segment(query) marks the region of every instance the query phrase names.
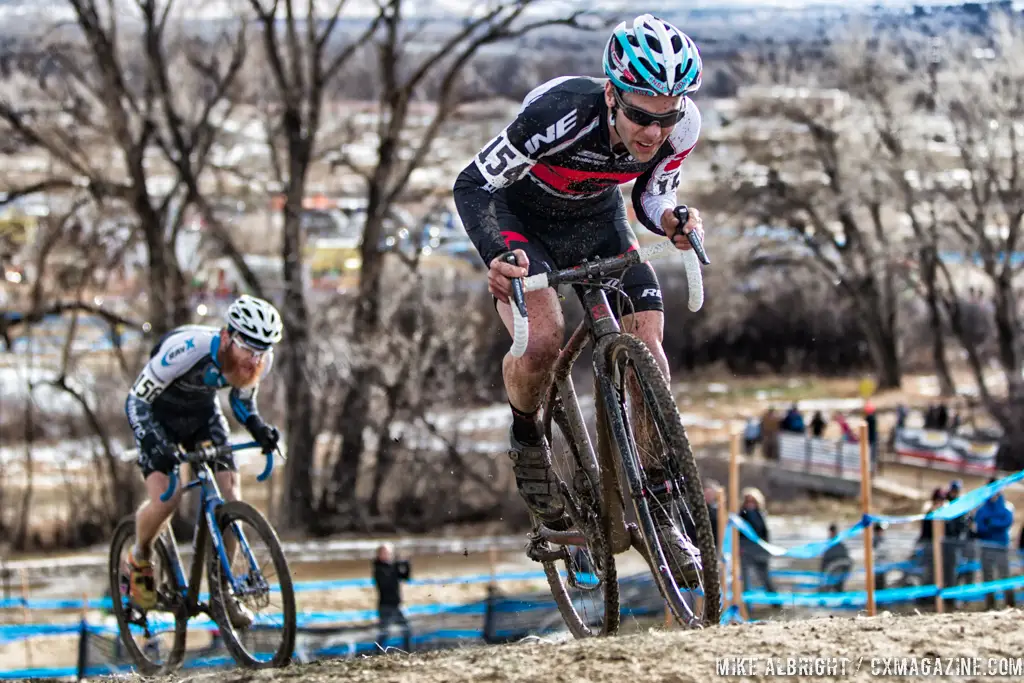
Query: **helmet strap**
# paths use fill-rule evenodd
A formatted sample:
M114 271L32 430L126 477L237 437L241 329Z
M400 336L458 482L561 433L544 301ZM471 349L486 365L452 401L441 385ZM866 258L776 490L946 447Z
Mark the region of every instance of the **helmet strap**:
M623 137L617 127L617 105L611 105L609 112L609 123L612 129L613 129L620 139L618 145L612 145L612 153L620 156L628 154L628 148L626 148Z

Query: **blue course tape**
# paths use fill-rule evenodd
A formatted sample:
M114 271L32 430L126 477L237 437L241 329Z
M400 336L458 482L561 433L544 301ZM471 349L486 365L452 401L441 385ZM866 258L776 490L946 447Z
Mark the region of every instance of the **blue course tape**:
M16 597L0 599L0 609L25 608L32 610L75 610L83 608L109 610L113 607L110 597L96 598L85 601L81 599L25 599ZM520 572L499 574L493 577L489 574L419 579L412 579L407 583L412 586L455 585L488 583L492 580L503 581L539 580L547 578L543 572ZM294 584L295 593L326 591L350 588L373 588L373 579L361 578L299 582ZM208 600L208 593L202 593L199 600ZM278 591L280 586L274 585L271 590ZM580 575L585 579L587 575Z

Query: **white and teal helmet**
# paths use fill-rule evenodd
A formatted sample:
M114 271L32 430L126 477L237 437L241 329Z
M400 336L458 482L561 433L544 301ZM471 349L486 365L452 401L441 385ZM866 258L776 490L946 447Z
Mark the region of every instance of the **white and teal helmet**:
M605 73L616 87L624 91L646 96L663 95L676 96L690 94L697 91L701 85L702 63L697 46L688 36L672 25L649 14L643 14L634 19L631 26L624 21L615 28L605 49L603 63Z

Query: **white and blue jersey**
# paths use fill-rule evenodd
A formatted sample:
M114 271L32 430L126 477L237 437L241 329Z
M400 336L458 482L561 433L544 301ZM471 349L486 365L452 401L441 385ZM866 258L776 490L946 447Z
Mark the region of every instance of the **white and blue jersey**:
M137 378L126 400L126 413L140 451L139 463L144 469L169 472L174 463L152 462L154 454L142 443L151 434L148 444L155 440L161 451L171 452L178 443L190 451L207 439L218 445L227 443L229 430L217 397L217 391L229 386L217 360L220 342L220 328L190 325L177 328L164 336L152 350L150 359ZM232 387L229 393L229 403L236 419L247 427L252 416L259 417L256 401L258 385L242 390ZM274 355L270 351L263 372L264 376L272 365Z

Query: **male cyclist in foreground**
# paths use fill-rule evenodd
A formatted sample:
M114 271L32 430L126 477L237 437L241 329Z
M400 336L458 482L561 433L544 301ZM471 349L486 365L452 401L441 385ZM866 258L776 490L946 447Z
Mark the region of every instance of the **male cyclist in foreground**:
M138 446L138 464L144 476L148 499L136 513L136 543L129 556L131 600L142 609L151 609L157 602L156 586L151 561L152 543L179 503L181 489L166 503L159 500L169 484L169 476L177 463L178 445L190 452L207 440L218 446L229 443L229 426L217 399L217 390L230 386L230 405L237 420L244 425L265 453L274 449L279 441L278 429L266 424L257 412L256 397L259 381L272 365L272 347L282 338L282 323L278 311L267 301L244 295L229 305L224 328L193 325L179 327L165 335L151 352L151 358L138 377L126 400L126 412ZM230 456L212 464L218 486L225 501L240 500L240 483L234 459ZM242 630L252 624L253 614L233 598L226 607L233 626ZM224 537L229 558L234 556L234 539Z
M680 249L691 249L685 234L693 230L704 236L699 212L691 208L689 221L681 226L674 215L680 165L696 144L702 118L688 95L700 88L702 65L696 44L677 28L647 13L616 27L605 48L603 63L607 79L569 76L552 80L529 92L517 116L460 174L454 186L455 202L468 234L489 268L488 283L506 328L512 333L509 279L574 266L586 258L615 256L637 246L618 185L635 180L631 198L638 218L650 231L667 236ZM569 526L551 469L551 454L537 416L564 338L564 323L557 293L550 288L525 294L530 320L528 347L523 357L504 356L503 377L512 412L510 455L520 494L533 513L550 529L563 530ZM668 380L669 368L662 346L664 319L661 289L650 263L631 268L621 282L630 302L618 302L633 313L622 316L622 326L646 342ZM697 549L676 530L677 542L671 550L688 583L696 577ZM648 481L662 483L654 488L659 526L676 528L669 519L664 473L647 468ZM507 254L515 254L516 266L505 261Z

